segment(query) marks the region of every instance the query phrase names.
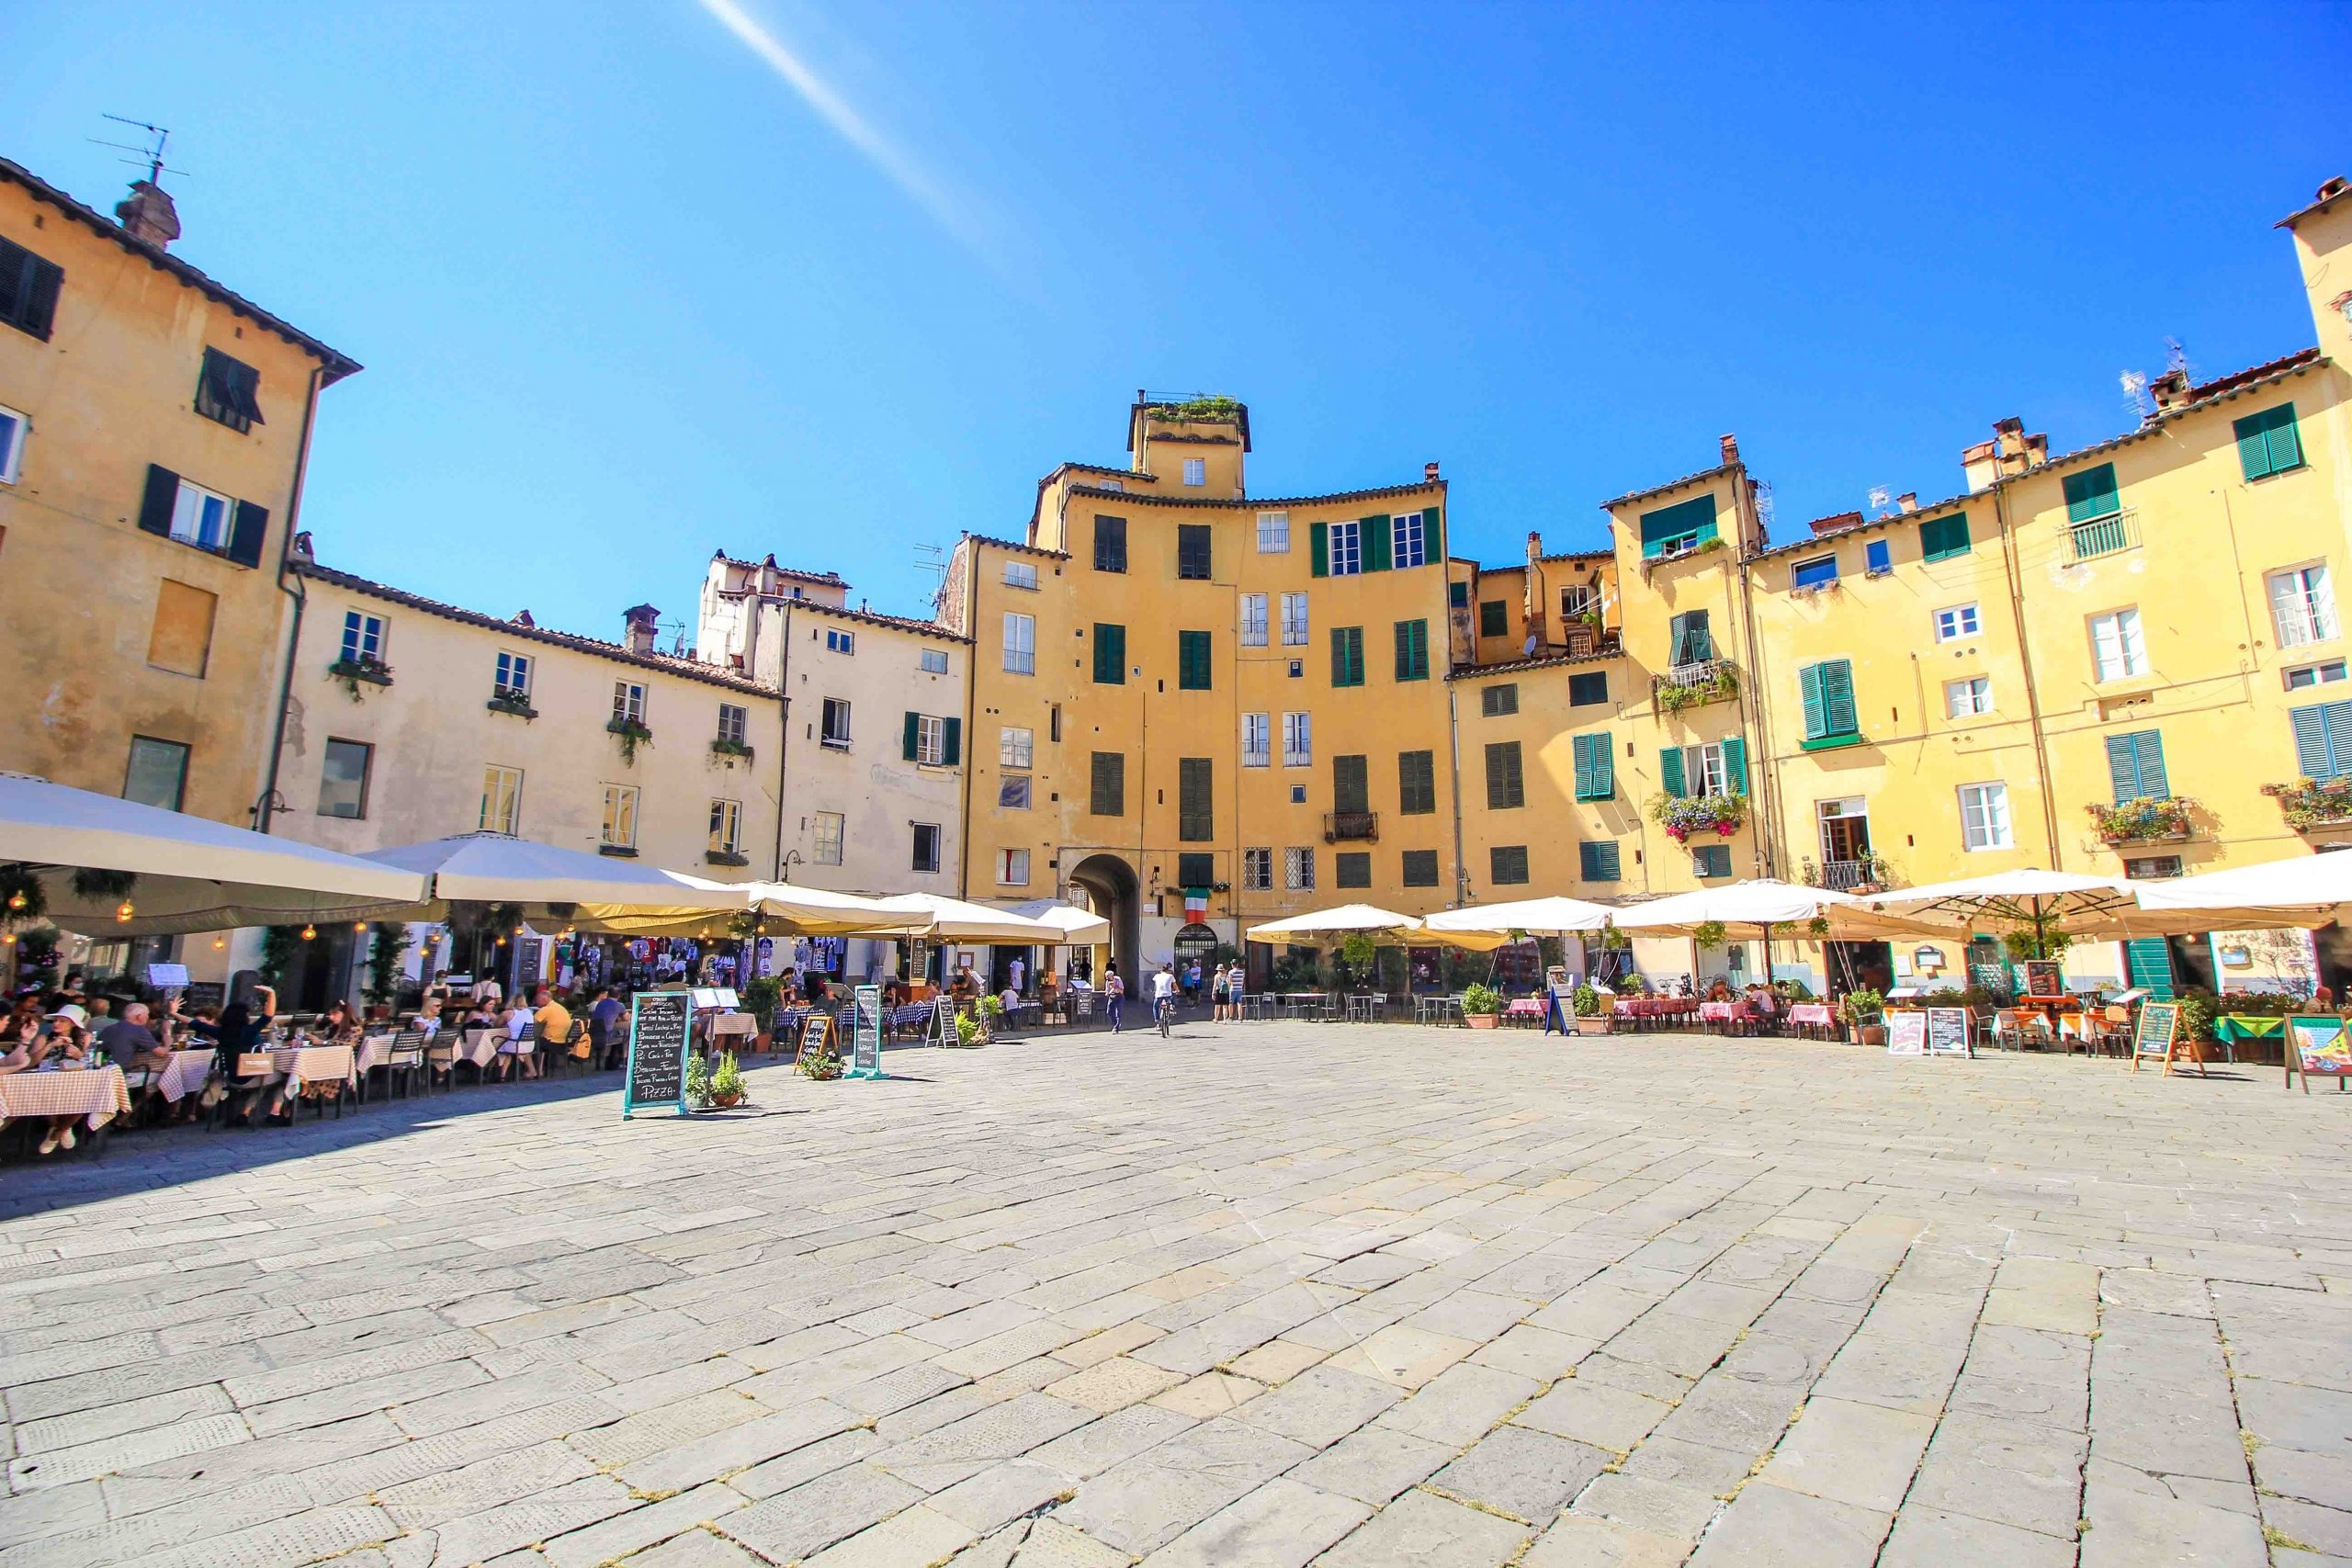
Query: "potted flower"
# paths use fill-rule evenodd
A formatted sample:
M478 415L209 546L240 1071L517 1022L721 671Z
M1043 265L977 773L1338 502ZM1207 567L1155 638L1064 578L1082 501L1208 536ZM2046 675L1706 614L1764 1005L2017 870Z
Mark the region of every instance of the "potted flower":
M2112 806L2090 805L2087 808L2100 840L2110 844L2146 840L2186 839L2190 836L2189 801L2181 795L2135 796Z
M1847 991L1839 1002L1839 1016L1851 1031L1855 1043L1867 1046L1884 1046L1887 1032L1883 1021L1883 997L1878 990L1868 987Z
M1597 987L1587 982L1578 984L1573 994L1572 1004L1575 1011L1577 1031L1579 1034L1608 1034L1613 1030L1613 1014Z
M1498 991L1486 985L1474 983L1465 988L1462 1003L1465 1022L1474 1029L1493 1029L1497 1027L1501 1008L1501 997Z
M804 1049L798 1057L795 1069L815 1081L828 1081L842 1077L843 1068L840 1058L834 1051L831 1032L828 1030L814 1050Z
M708 1097L710 1104L717 1108L730 1108L741 1102L745 1097L744 1086L736 1057L732 1052L726 1052L721 1055L718 1066L709 1077Z
M1649 804L1651 816L1677 843L1684 842L1696 834L1711 830L1726 839L1736 831L1747 815L1747 797L1726 794L1710 794L1694 796L1678 796L1662 793L1653 797Z
M2352 826L2352 777L2319 781L2304 778L2291 784L2262 784L2261 793L2279 801L2286 822L2299 832Z
M985 994L978 998L978 1008L980 1018L980 1040L993 1042L998 1036L1002 1025L1005 1010L1001 998L994 994Z

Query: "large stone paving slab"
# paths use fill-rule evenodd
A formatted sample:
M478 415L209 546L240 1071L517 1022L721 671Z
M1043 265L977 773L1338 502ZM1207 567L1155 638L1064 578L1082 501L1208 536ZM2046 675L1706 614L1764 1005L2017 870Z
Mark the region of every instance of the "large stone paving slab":
M618 1120L612 1080L481 1089L259 1135L136 1134L105 1160L0 1168L0 1568L175 1564L690 1568L694 1564L1073 1563L1989 1564L2320 1562L2352 1551L2352 1096L2285 1096L2256 1071L2167 1079L2081 1060L1900 1061L1843 1045L1665 1036L1576 1040L1380 1027L1186 1025L1177 1037L1053 1036L966 1053L893 1052L888 1082L814 1085L771 1068L752 1075L757 1113L723 1121Z

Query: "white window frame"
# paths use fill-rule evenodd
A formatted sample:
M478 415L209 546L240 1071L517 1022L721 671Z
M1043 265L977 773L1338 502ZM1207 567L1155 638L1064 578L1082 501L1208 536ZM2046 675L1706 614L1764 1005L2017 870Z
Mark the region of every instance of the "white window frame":
M234 529L235 499L210 491L181 478L175 496L169 532L172 538L209 550L225 551ZM217 533L211 525L217 521Z
M30 417L17 410L0 405L0 484L15 484L18 479L23 451L30 428Z
M2312 689L2325 684L2343 682L2347 679L2347 661L2343 659L2335 659L2288 668L2281 672L2284 689L2293 691ZM2308 677L2299 681L2298 676Z
M1312 728L1310 712L1303 711L1283 712L1282 725L1283 765L1286 768L1301 768L1313 766Z
M852 747L853 705L849 700L827 696L820 700L820 744L822 749L846 751ZM841 715L840 732L835 735L832 716L836 711Z
M1271 714L1262 712L1242 714L1241 762L1242 767L1263 768L1271 765Z
M838 866L842 864L845 841L845 815L838 812L818 811L813 816L812 863Z
M535 657L500 649L494 668L494 688L500 694L521 699L529 698L535 666Z
M1282 645L1287 647L1305 647L1309 641L1309 608L1307 592L1302 592L1282 593L1280 604L1282 621Z
M944 766L945 718L938 716L917 715L917 765Z
M383 662L388 624L383 617L356 609L346 611L342 635L341 656L343 660L355 662L368 660Z
M1727 788L1727 773L1722 743L1714 742L1682 747L1685 787L1686 793L1692 796L1724 795Z
M919 662L921 671L925 673L944 674L949 672L949 657L944 650L933 649L921 650Z
M733 854L741 852L741 806L740 801L714 797L710 804L708 850L713 852Z
M1600 591L1589 584L1566 584L1560 589L1561 615L1564 621L1576 618L1586 613L1600 608Z
M1182 458L1182 483L1189 487L1205 486L1205 459L1197 457Z
M525 776L522 769L487 763L479 826L481 830L518 835L520 795Z
M607 784L604 786L604 811L600 837L601 846L634 850L637 846L638 818L640 795L639 786Z
M1395 570L1426 565L1426 535L1423 516L1419 512L1392 516L1392 566Z
M1284 512L1259 513L1258 517L1257 548L1259 554L1285 554L1290 552L1290 531L1288 513Z
M1038 569L1034 563L1009 560L1004 563L1002 581L1005 587L1034 592L1039 588Z
M1989 676L1975 675L1945 682L1944 688L1948 718L1955 718L1984 716L1995 712Z
M1981 634L1981 621L1978 604L1972 602L1934 611L1935 641L1944 643Z
M2124 606L2086 618L2092 648L2095 680L2100 682L2139 677L2150 672L2141 616L2136 606ZM2111 669L2101 641L2102 625L2110 628L2119 665Z
M1035 671L1035 619L1034 615L1006 611L1003 616L1003 668L1007 673L1034 674Z
M996 881L1000 886L1026 886L1030 881L1030 851L1025 848L1001 848L997 852Z
M1797 592L1811 592L1836 584L1839 578L1839 561L1835 550L1791 563L1790 583L1792 590ZM1827 577L1810 583L1798 581L1799 574L1824 566L1827 567Z
M740 705L718 703L717 739L741 745L746 743L748 729L748 708Z
M1271 891L1272 885L1272 852L1271 847L1247 847L1242 852L1242 886L1244 891Z
M825 635L827 651L854 656L854 639L853 632L845 629L827 628Z
M2269 572L2265 579L2278 649L2301 648L2335 640L2342 634L2328 567L2323 560Z
M1293 846L1284 848L1284 886L1287 891L1313 891L1316 886L1315 874L1315 854L1312 847Z
M1963 851L1973 852L2015 849L2014 830L2007 800L2006 782L1995 782L1960 785L1958 791Z
M1000 728L1000 767L1026 770L1034 766L1034 730L1025 727L1004 726Z
M645 722L647 689L643 683L617 680L615 689L613 704L613 717L642 726Z
M1268 646L1267 594L1261 592L1249 592L1241 595L1238 626L1238 645L1243 647L1263 648Z
M1362 574L1363 569L1361 520L1332 521L1328 526L1327 544L1327 575L1333 577Z

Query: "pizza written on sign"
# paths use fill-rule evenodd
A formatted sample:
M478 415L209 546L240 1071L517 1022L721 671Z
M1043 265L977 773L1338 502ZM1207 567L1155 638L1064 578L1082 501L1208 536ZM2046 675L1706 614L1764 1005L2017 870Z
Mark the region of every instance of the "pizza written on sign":
M683 1115L687 1111L685 1084L690 1010L689 998L679 992L647 992L633 998L624 1084L623 1113L626 1120L636 1109L665 1108Z

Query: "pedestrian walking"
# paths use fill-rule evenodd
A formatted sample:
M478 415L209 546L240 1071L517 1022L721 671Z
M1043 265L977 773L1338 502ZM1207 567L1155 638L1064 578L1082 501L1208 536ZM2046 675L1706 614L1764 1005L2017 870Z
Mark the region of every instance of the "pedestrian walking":
M1112 1032L1120 1032L1122 1025L1122 1004L1125 994L1125 984L1114 959L1108 962L1103 989Z

